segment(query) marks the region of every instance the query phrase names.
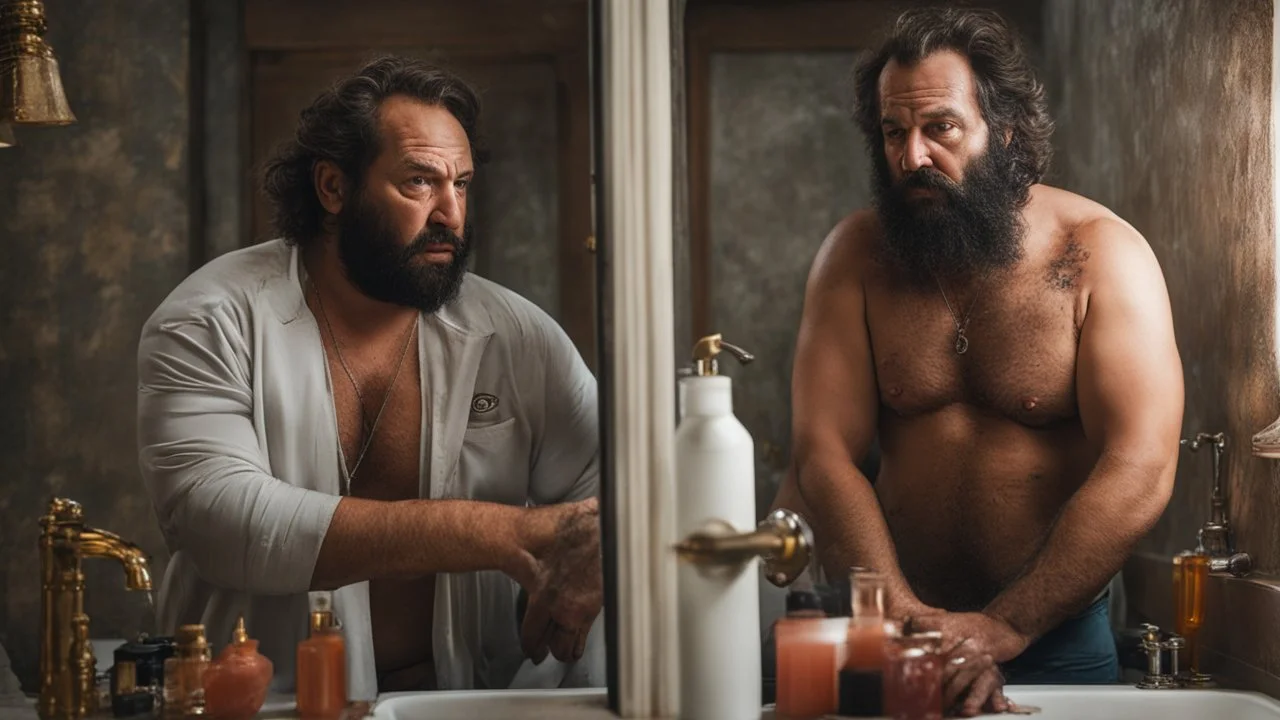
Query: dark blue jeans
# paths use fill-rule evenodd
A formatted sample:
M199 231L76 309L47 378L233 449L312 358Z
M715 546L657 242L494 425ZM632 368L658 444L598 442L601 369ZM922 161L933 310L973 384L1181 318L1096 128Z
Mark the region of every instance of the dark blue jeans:
M1117 649L1109 618L1109 592L1105 594L1081 614L1066 621L1034 642L1018 657L1002 666L1007 684L1105 684L1119 682L1120 673Z

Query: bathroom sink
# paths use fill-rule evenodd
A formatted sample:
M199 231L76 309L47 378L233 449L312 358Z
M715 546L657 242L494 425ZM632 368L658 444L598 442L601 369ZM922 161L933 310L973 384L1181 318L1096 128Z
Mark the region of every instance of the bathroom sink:
M616 717L607 711L607 698L605 689L562 690L453 691L420 693L391 693L380 696L374 707L372 718L376 720L433 720L449 718L483 718L487 720L597 720Z
M1006 694L1017 704L1040 709L1031 718L1041 720L1212 720L1227 718L1234 720L1280 720L1280 702L1258 693L1218 690L1140 690L1131 686L1009 686ZM603 689L520 691L469 691L387 694L378 700L373 711L373 720L435 720L445 718L483 718L490 720L601 720L615 717L606 710L606 695ZM767 709L762 713L762 720L773 720L773 713Z
M1118 685L1114 686L1006 686L1006 695L1017 704L1039 708L1040 712L1030 717L1040 720L1148 720L1155 717L1161 720L1207 720L1221 718L1236 720L1265 720L1280 719L1280 702L1259 693L1222 690L1177 689L1173 690L1140 690L1133 686Z

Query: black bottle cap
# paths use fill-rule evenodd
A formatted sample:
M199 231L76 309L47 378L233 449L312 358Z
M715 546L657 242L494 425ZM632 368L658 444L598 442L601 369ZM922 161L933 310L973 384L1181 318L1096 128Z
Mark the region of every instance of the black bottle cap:
M811 590L792 590L786 596L786 611L788 615L800 613L809 614L819 614L823 613L822 601L817 593Z

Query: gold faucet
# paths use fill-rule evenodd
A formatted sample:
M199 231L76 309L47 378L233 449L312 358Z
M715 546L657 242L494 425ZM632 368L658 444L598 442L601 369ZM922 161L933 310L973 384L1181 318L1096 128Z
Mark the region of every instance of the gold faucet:
M55 498L50 501L47 514L41 518L40 552L42 573L42 630L40 654L41 685L38 708L42 720L67 720L86 717L97 711L95 683L96 664L89 638L89 618L83 607L85 581L80 562L84 558L111 558L120 562L125 570L126 589L151 591L152 586L147 558L141 549L112 533L85 526L81 504L67 499Z

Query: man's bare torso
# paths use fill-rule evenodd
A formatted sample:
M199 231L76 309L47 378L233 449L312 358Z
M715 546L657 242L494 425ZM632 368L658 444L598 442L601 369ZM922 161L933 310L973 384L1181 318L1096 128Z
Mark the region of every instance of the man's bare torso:
M376 669L381 692L428 689L435 687L432 641L435 577L370 580L369 595ZM351 484L352 496L385 501L419 498L422 397L417 345L414 341L405 354L402 367L373 436L372 440ZM367 419L372 422L392 382L406 335L391 333L374 344L359 348L343 345L342 356L360 385ZM349 470L357 461L367 434L361 431L360 401L333 346L328 345L329 373L333 390L343 455Z
M1038 550L1062 506L1086 479L1099 453L1085 440L1077 410L1075 387L1077 339L1086 314L1090 250L1076 239L1075 229L1096 219L1115 217L1099 205L1065 192L1037 185L1024 215L1028 224L1023 257L1015 266L992 275L983 288L981 278L958 296L948 287L950 304L961 319L974 306L967 332L969 347L963 356L955 352L956 326L936 284L908 283L877 262L863 266L866 315L880 403L878 434L882 457L875 486L906 578L922 602L951 610L980 609L1017 575Z

